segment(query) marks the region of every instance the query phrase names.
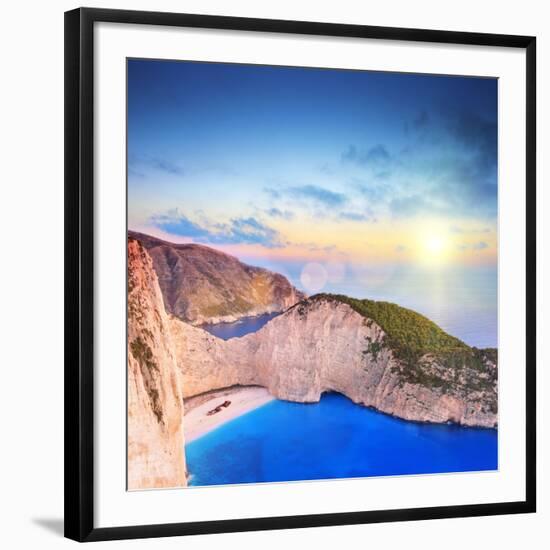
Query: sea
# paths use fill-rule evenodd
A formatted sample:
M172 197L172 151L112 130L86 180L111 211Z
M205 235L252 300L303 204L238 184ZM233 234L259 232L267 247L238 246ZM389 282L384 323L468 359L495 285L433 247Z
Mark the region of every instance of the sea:
M305 404L274 400L227 423L187 445L185 449L188 469L191 473L190 486L196 486L384 476L484 471L498 469L497 430L421 423L402 420L355 404L346 397L336 393L323 394L319 404Z
M201 327L213 335L224 340L227 340L231 338L240 337L250 333L256 332L264 326L268 322L275 317L279 315L279 313L272 313L249 317L242 318L236 322L212 324L203 324Z

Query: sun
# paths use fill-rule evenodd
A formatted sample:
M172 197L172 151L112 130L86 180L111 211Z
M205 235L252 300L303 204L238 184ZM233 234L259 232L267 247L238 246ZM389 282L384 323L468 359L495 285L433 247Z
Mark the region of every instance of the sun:
M438 256L444 253L446 248L446 243L444 238L440 236L436 235L431 235L427 237L426 236L423 246L427 254L434 256Z
M422 261L429 264L439 264L443 263L448 259L451 249L451 244L444 231L440 231L434 228L424 232L419 235L418 244L418 251L421 262Z

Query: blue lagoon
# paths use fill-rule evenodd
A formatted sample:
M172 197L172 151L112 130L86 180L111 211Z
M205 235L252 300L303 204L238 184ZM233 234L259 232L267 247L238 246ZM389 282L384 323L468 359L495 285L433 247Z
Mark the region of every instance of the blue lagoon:
M223 425L186 446L187 465L192 475L190 482L191 486L382 476L495 470L498 466L497 431L492 429L468 428L452 425L426 424L406 421L357 405L340 394L328 393L316 404L304 404L275 400Z

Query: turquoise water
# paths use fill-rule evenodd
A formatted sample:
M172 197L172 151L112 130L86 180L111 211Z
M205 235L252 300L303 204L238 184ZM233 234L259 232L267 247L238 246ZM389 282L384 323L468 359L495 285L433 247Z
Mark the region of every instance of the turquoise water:
M192 476L190 485L211 485L379 476L491 470L497 469L497 430L466 428L450 425L436 425L404 421L355 404L342 395L331 393L324 395L318 404L301 404L275 400L224 425L185 446L187 463Z

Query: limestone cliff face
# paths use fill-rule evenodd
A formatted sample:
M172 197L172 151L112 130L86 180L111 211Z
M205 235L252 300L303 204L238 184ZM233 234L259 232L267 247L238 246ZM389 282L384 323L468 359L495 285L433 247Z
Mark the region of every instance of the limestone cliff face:
M439 353L425 353L412 363L405 361L388 343L391 339L378 324L348 303L329 297L317 296L299 302L269 322L258 332L226 341L216 338L201 328L166 314L158 281L149 253L136 240L130 239L128 254L128 298L129 416L128 423L129 487L135 488L185 485L185 459L183 453L182 398L233 385L262 385L276 398L300 402L317 402L325 391L338 391L356 402L408 420L458 423L463 425L493 427L497 426L497 375L496 354L463 346L456 355L446 356Z
M303 299L304 295L290 284L284 276L264 269L247 265L241 262L236 258L206 246L194 244L174 244L144 234L129 232L130 236L137 238L149 252L160 283L166 311L192 324L231 322L243 317L283 311Z
M404 365L395 356L393 351L384 345L386 335L379 325L359 314L347 304L321 299L309 299L295 306L269 322L258 332L226 341L221 340L200 329L172 318L170 323L183 382L184 396L192 396L210 390L238 384L244 385L253 384L264 386L277 398L300 402L317 402L324 391L338 391L354 401L408 420L436 422L455 422L463 425L493 427L497 425L496 404L496 365L487 360L483 368L477 371L461 365L451 368L439 363L437 358L426 355L421 361L424 376L431 384L410 383Z
M177 366L171 334L158 282L150 257L138 241L129 238L128 245L128 484L128 490L186 486L186 474L184 450L182 393L180 388L181 378ZM185 362L180 361L180 368Z

